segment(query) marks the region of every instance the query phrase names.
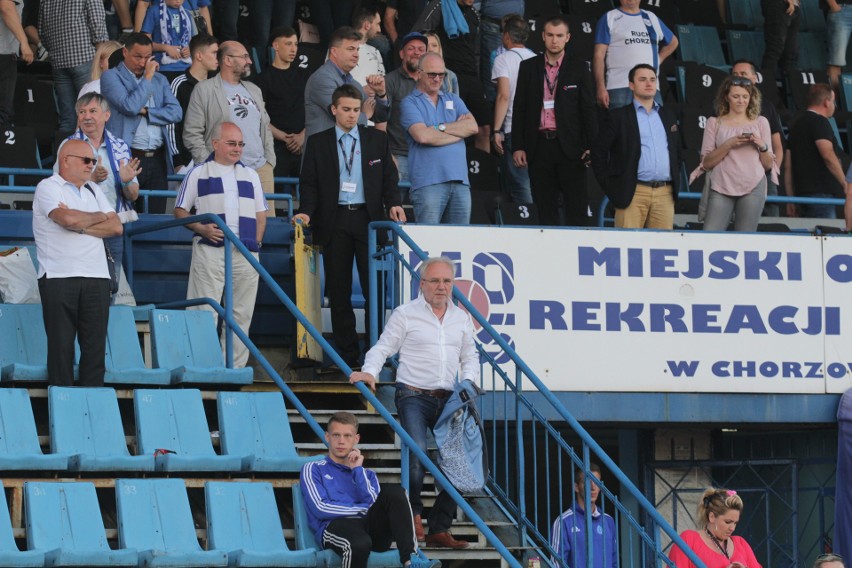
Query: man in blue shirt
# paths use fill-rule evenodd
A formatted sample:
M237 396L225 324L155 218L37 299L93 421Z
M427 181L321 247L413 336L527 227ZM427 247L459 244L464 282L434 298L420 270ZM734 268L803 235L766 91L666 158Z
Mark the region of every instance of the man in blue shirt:
M581 468L574 472L574 505L557 518L552 525L551 545L558 555L553 561L561 560L563 564L572 568L579 568L587 566L587 528L584 509L585 477ZM595 504L600 492L599 486L592 481L590 485L592 528L593 533L592 544L593 568L618 568L618 554L615 523L611 516L601 511ZM600 466L591 462L590 469L599 482L601 478Z
M417 222L431 224L445 223L452 224L468 224L470 219L471 200L464 139L478 132L477 123L462 100L456 95L442 91L441 86L446 73L443 59L437 53L427 53L420 60L418 72L417 88L401 102L401 125L408 135L409 155L409 175L411 183L410 195Z
M332 93L331 110L335 120L334 127L310 136L307 141L300 181L300 212L293 218L313 226L313 244L323 247L323 260L326 277L325 294L329 298L333 335L338 352L350 367L360 367L360 350L356 328L356 320L351 301L353 259L356 263L363 293L368 298L369 283L368 274L368 227L370 222L383 220L387 217L398 222L405 222L405 214L401 206L397 169L394 164L386 134L373 128L358 126L363 100L360 90L353 84L343 84ZM368 305L365 314L370 314Z
M330 450L327 457L304 465L300 475L301 489L305 504L309 526L321 548L333 550L341 555L341 568L366 568L371 551L388 551L395 540L400 556L400 563L407 568L440 568L441 562L428 560L418 555L411 510L406 493L399 485L380 486L375 472L363 467L364 456L356 446L360 439L357 417L347 412L337 412L328 420L325 438Z
M632 104L606 111L600 131L591 148L592 167L602 188L615 207L615 226L622 228L672 229L679 182L678 169L680 160L677 128L674 116L655 101L657 90L657 74L650 64L638 64L629 71L629 87L634 97Z

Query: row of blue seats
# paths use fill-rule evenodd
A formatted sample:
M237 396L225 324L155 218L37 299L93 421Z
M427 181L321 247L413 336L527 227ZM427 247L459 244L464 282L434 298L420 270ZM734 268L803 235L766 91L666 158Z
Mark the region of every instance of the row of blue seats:
M249 368L234 369L225 367L213 312L197 310L172 310L150 309L150 318L153 368L146 368L138 336L133 309L126 306L112 306L110 310L107 337L105 383L112 384L155 385L184 384L245 385L253 382L253 370ZM42 320L42 308L40 304L0 304L0 376L3 382L47 381L47 340Z
M0 470L39 471L180 472L298 472L303 464L315 458L299 456L295 447L283 397L280 392L219 392L217 401L221 455L215 453L200 391L196 389L135 390L134 398L137 455L131 455L128 449L116 393L112 388L50 387L48 391L50 454L42 453L27 389L0 389Z
M118 549L110 548L95 487L91 482L25 482L24 501L27 551L20 551L15 542L9 514L0 514L0 565L9 567L72 566L142 566L177 567L196 566L289 567L340 566L340 558L334 552L319 550L309 527L298 483L293 488L293 507L297 549L292 550L287 546L272 484L265 482L206 482L205 487L207 550L203 550L199 543L185 485L183 479L118 479L115 483L116 514L118 527ZM371 555L370 566L378 567L400 566L396 550ZM8 511L4 492L0 491L0 511Z

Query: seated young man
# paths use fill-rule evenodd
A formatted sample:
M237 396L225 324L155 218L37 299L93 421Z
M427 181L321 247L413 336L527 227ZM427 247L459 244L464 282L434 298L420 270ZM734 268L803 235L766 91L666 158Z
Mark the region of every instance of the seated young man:
M306 506L309 525L321 547L333 550L342 556L342 568L365 568L371 551L386 552L395 540L399 551L400 561L407 568L439 568L442 563L418 557L412 514L408 498L401 486L393 484L381 488L376 473L363 467L364 457L356 446L360 439L357 418L349 412L337 412L329 419L325 436L329 446L328 458L303 465L301 473L301 489Z

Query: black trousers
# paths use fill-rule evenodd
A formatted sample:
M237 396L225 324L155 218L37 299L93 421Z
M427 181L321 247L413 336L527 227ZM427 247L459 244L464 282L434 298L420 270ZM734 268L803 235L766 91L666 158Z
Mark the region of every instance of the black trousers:
M137 177L140 189L149 190L168 190L167 170L167 166L165 154L165 149L161 147L153 157L139 157L140 162L140 166L142 170ZM166 206L167 198L163 197L150 197L148 200L148 213L153 213L162 214L166 212ZM136 211L140 213L144 212L144 199L136 199L135 206Z
M353 211L339 207L336 217L336 223L330 241L323 246L323 259L325 274L325 294L329 298L333 338L337 349L341 356L350 366L359 362L361 355L356 327L356 319L351 300L353 279L352 274L353 258L356 265L362 290L365 298L369 296L368 257L368 235L369 215L366 208ZM369 299L365 309L365 323L369 331Z
M761 7L764 17L764 26L765 48L761 67L764 74L771 78L775 78L777 69L780 63L782 71L786 73L797 68L799 48L798 43L798 35L801 18L801 7L797 7L792 15L786 14L787 6L786 0L761 0Z
M15 54L0 54L0 127L5 128L11 126L14 121L14 113L13 108L15 87L17 78L17 64Z
M389 550L392 543L396 542L400 557L400 563L404 564L416 550L416 540L414 534L413 518L407 495L400 485L383 485L375 502L364 517L335 519L329 524L323 534L323 548L330 549L341 555L343 568L363 568L367 566L368 559L371 551L383 552Z
M539 137L536 153L533 160L528 164L533 201L537 206L541 225L554 226L561 225L559 214L559 198L561 194L565 217L565 224L569 226L587 226L589 222L588 211L589 204L586 180L586 166L578 159L570 159L565 156L557 139L547 139Z
M109 313L110 292L108 279L79 277L65 278L53 278L41 277L39 281L39 290L42 301L43 317L47 340L47 360L49 384L59 386L74 386L73 370L75 350L74 342L76 337L80 347L79 386L95 387L104 385L106 339Z

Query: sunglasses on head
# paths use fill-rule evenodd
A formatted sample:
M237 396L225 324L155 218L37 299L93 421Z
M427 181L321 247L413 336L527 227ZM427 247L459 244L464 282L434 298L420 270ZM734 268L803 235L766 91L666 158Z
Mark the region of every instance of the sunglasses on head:
M752 81L746 77L734 76L731 81L732 86L740 86L747 87L752 86Z

